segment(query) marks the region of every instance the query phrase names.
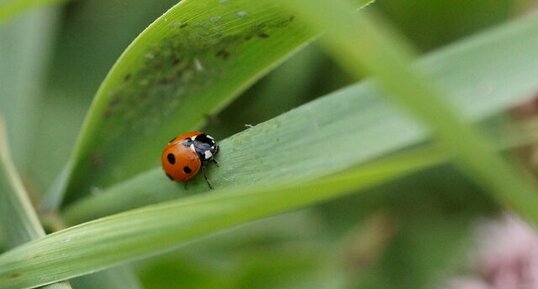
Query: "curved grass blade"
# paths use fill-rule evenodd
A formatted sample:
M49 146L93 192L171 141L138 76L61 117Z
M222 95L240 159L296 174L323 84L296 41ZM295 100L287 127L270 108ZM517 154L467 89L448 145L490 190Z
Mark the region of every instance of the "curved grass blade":
M184 0L169 10L141 33L116 62L99 89L86 119L80 136L63 178L52 191L50 207L57 206L65 186L65 202L69 203L93 187L101 188L130 177L157 164L162 145L175 135L201 126L208 116L217 112L237 95L282 60L315 36L292 16L276 10L262 1L237 0L231 1ZM367 1L355 1L363 4Z
M43 289L70 289L72 288L70 284L66 281L62 282L61 282L49 285L42 288Z
M538 225L538 196L533 185L512 166L495 153L493 145L479 132L466 123L460 115L445 101L447 93L438 89L421 71L411 68L412 49L367 13L357 17L349 12L350 6L343 0L339 1L281 0L280 3L299 15L314 29L328 29L323 40L333 57L351 72L360 76L365 70L374 74L389 98L406 108L431 127L433 133L448 152L455 156L457 164L479 184L483 186L499 203L513 209L533 223Z
M210 169L209 176L217 189L233 186L270 185L276 181L293 181L311 179L337 172L387 154L419 144L429 139L427 129L387 102L380 90L366 81L309 103L221 142L222 151L218 158L222 165L217 169ZM453 97L445 99L458 108L470 121L477 122L505 110L514 104L534 94L538 89L538 42L527 39L538 39L538 17L516 21L453 45L421 60L418 67L426 71L447 90L453 92ZM191 194L208 190L202 178L195 178L185 193L182 186L168 181L160 168L155 168L130 180L104 190L65 207L64 216L71 223L77 223L149 204L177 198L187 193Z
M6 230L5 234L8 246L13 247L30 241L45 236L45 233L41 225L20 179L12 162L9 152L5 130L2 119L0 117L0 212L2 227Z
M95 273L72 279L71 282L76 289L143 289L133 269L128 266L119 266Z
M15 168L10 156L5 130L2 117L0 115L0 221L4 230L6 241L8 247L14 247L45 236L45 232L41 225ZM69 282L60 282L43 288L46 289L71 289Z
M75 226L49 235L41 239L19 247L0 256L0 288L9 288L13 289L34 287L100 270L119 263L158 253L175 247L190 240L228 227L282 212L310 205L347 194L359 189L370 187L401 175L436 165L443 156L428 151L389 160L324 179L308 183L297 183L266 187L248 187L195 196L127 212Z

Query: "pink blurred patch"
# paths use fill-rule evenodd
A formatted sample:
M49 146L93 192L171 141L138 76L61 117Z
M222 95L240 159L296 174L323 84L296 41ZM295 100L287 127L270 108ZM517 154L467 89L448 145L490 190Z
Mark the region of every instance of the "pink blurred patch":
M450 280L446 288L455 289L538 289L538 234L527 224L517 217L505 215L501 220L488 222L479 226L477 230L476 252L472 256L472 264L477 273L475 277L469 278L455 278Z

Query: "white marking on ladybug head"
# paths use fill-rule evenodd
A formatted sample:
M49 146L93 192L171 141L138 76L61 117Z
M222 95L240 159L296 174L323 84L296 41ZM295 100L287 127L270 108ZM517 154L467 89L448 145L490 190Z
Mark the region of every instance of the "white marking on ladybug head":
M204 157L207 161L209 159L213 156L211 152L212 151L207 150L204 152Z
M190 145L190 149L191 149L196 152L196 150L194 144L192 144Z
M214 138L209 135L206 135L209 139L214 140Z

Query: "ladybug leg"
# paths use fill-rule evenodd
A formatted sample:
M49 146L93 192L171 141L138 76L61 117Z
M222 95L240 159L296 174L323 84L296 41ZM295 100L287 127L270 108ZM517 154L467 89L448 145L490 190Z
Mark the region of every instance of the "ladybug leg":
M221 167L219 165L219 162L214 158L212 158L211 160L217 167Z
M204 176L205 179L209 187L209 189L213 189L212 185L211 184L209 181L208 176L207 178L206 172L204 168L202 168Z

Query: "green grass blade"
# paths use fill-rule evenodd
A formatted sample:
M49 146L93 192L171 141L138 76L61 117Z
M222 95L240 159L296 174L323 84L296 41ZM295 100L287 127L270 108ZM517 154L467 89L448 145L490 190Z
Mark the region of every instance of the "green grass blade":
M393 106L387 103L380 91L368 82L363 82L307 104L221 142L222 151L218 158L222 165L217 169L210 168L209 176L217 189L233 186L247 186L255 182L267 186L276 181L292 181L302 179L310 179L337 172L380 156L418 144L429 139L426 129ZM419 67L427 72L446 89L453 92L454 96L446 100L462 111L470 121L479 121L502 111L538 91L538 43L527 39L538 39L538 16L514 22L458 43L446 49L436 52L420 61ZM177 198L184 195L183 186L168 182L160 168L156 168L130 180L88 197L67 207L64 212L68 222L76 223L161 201ZM202 178L197 178L189 185L188 194L197 193L208 189ZM326 139L339 139L333 145L332 154L327 154Z
M232 1L185 0L173 7L142 32L121 56L111 70L98 91L87 117L74 152L62 180L51 191L51 200L49 206L56 206L66 185L65 202L71 202L92 187L103 187L132 176L155 165L160 161L157 153L167 141L178 134L201 126L209 115L217 112L242 91L285 58L315 36L289 14L282 13L261 1L236 0Z
M128 212L86 223L57 232L41 239L19 247L0 256L0 288L19 288L34 287L95 271L126 261L161 252L193 239L228 227L285 211L295 209L350 193L357 189L369 187L405 173L427 168L439 162L440 155L421 152L415 155L407 155L400 159L395 159L351 171L314 182L289 184L279 186L233 189L217 193L200 195Z
M61 282L49 285L42 288L43 289L70 289L72 288L70 284L66 281L62 282Z
M45 236L45 233L41 225L18 175L11 159L4 126L2 118L0 116L0 220L5 236L8 247L14 247ZM44 289L70 289L71 287L67 281L44 287Z
M5 231L8 247L14 247L46 235L39 221L26 192L13 164L8 147L6 134L2 119L0 119L0 216L0 220Z
M499 203L511 208L534 223L538 225L538 196L533 185L520 174L514 168L495 153L494 148L482 135L467 124L460 115L454 111L446 101L446 93L436 88L431 81L410 65L412 54L411 49L393 35L378 21L366 14L357 17L348 11L352 8L344 1L334 1L282 0L281 3L297 14L314 29L327 29L324 42L334 58L351 72L360 76L365 70L374 74L391 99L409 110L432 128L433 132L445 149L456 157L457 164L478 183L486 188ZM535 38L529 38L529 42L538 42Z
M143 289L134 271L128 266L120 266L77 278L73 278L71 282L76 289Z

